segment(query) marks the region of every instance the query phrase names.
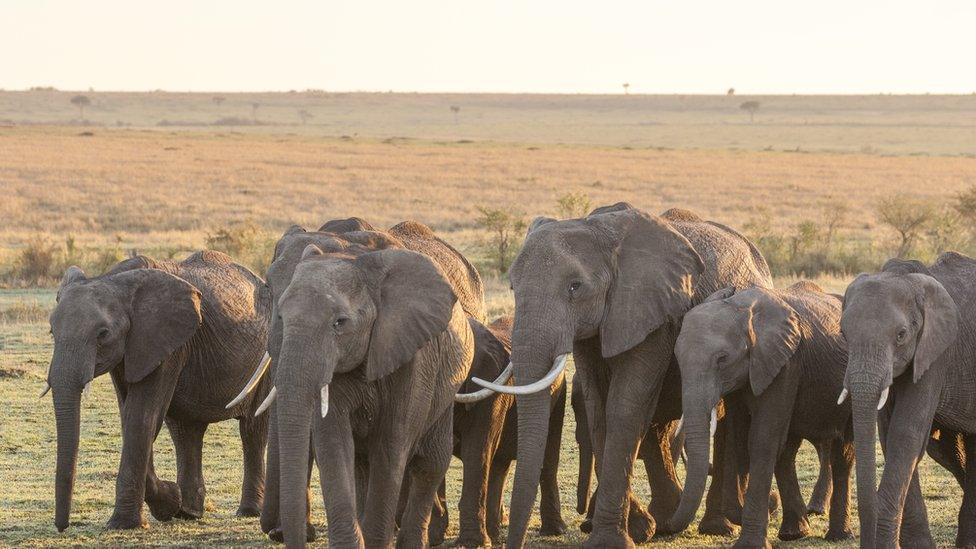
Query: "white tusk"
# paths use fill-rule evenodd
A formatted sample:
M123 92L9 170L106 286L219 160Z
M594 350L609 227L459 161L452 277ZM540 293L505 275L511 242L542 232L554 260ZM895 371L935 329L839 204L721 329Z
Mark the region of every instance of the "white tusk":
M472 378L473 382L486 388L497 392L509 394L532 394L543 390L549 388L552 384L565 369L566 363L570 354L566 353L557 357L554 362L552 368L546 376L535 382L527 385L517 386L500 385L477 378Z
M679 418L675 431L675 435L673 436L677 437L680 433L683 426L683 419L684 419L683 415Z
M326 384L321 387L320 393L321 407L321 417L325 418L329 410L329 386L330 385Z
M269 392L267 396L255 412L254 415L256 417L263 413L274 401L276 397L277 392L275 387L273 386Z
M882 392L880 396L879 402L876 410L881 410L884 406L887 400L889 392L890 387L886 387Z
M710 436L714 437L717 427L717 408L713 408L711 412L710 427Z
M848 397L849 393L846 387L844 387L837 401L837 405L841 405L846 399Z
M82 392L82 396L83 398L88 396L90 392L91 388L91 381L88 381L85 385Z
M458 403L472 403L480 401L494 394L496 392L488 388L485 388L472 393L460 394L455 394L454 401ZM513 365L510 361L506 367L493 382L498 385L503 385L511 378L513 371Z
M50 384L46 382L45 387L40 394L38 398L42 398L49 392L51 388Z
M271 356L266 352L252 376L238 396L225 406L225 409L229 409L235 406L244 400L250 392L252 392L260 380L267 371L271 361Z

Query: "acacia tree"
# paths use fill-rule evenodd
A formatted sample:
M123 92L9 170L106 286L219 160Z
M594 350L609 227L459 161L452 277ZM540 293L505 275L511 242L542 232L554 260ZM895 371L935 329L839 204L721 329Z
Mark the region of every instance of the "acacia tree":
M931 205L917 199L911 199L897 196L884 197L877 206L877 212L879 220L893 229L898 233L900 240L896 256L904 257L911 251L924 232L927 226L933 217L934 211Z
M84 95L76 95L70 99L71 104L72 104L79 108L80 115L80 119L84 121L84 111L85 107L90 106L91 102L90 98Z
M527 228L522 214L500 209L494 209L478 207L481 216L478 221L489 233L489 240L488 244L489 254L494 262L496 268L501 275L507 272L518 246L522 234Z
M754 114L758 111L760 107L760 102L752 100L744 102L740 105L740 109L748 112L750 116L750 123L754 122Z

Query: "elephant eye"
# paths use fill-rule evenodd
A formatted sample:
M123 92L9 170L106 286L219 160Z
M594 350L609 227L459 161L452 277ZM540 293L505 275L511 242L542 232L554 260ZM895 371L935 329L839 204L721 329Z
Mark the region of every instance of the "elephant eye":
M102 328L98 331L97 336L98 341L103 341L109 334L109 330L106 328Z
M904 342L907 337L907 329L905 328L901 328L903 329L900 329L897 335L897 341L899 344L904 343Z
M718 366L722 366L723 365L727 362L728 358L728 354L724 352L718 352L715 357L715 361Z
M575 281L571 283L569 287L569 291L572 293L578 291L582 284L580 281Z
M345 325L347 323L348 319L349 318L343 317L339 317L334 320L334 321L332 325L334 329L338 329Z

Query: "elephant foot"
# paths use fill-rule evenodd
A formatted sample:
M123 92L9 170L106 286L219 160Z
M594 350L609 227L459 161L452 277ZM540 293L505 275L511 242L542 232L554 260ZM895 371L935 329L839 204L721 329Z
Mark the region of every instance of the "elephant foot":
M583 549L630 549L636 547L635 542L624 532L618 529L613 530L596 532L590 535L582 544Z
M169 521L180 513L182 501L180 488L176 483L169 481L157 481L156 488L156 495L151 499L147 499L146 502L153 517L157 520L163 522ZM202 504L201 508L198 516L202 514Z
M496 524L497 525L486 524L486 530L489 541L490 539L493 543L497 543L501 540L500 533L500 526Z
M112 516L108 521L106 525L107 529L118 530L143 529L148 528L148 521L143 517L141 511L135 515L125 516L114 512Z
M769 516L771 517L776 514L780 506L780 497L777 490L772 490L770 493L768 503Z
M849 529L837 530L839 531L829 530L825 535L825 540L833 542L838 542L856 539L854 533Z
M283 532L279 527L275 527L268 532L268 537L273 541L280 543L284 543L284 537ZM306 525L306 542L310 543L316 540L316 532L314 526L308 522Z
M443 544L445 539L446 533L448 526L448 520L446 515L442 515L437 517L432 517L428 527L428 544L431 546L437 546Z
M238 517L259 517L261 514L261 505L247 504L242 503L237 510L235 514Z
M559 517L554 518L543 518L539 533L540 536L561 536L565 534L568 528L564 521Z
M592 518L585 518L580 524L580 531L585 534L591 534L593 526L592 525Z
M629 514L627 520L629 537L636 543L641 544L650 540L656 534L656 520L652 515L642 508L640 504L635 498L631 498L630 503Z
M782 524L778 534L778 538L783 541L792 541L804 538L810 536L810 529L809 524L805 518L801 518L800 520L792 521L788 524L786 521Z
M471 549L492 547L492 541L487 534L476 535L468 534L461 534L452 546L456 547L471 548Z
M740 538L733 546L734 549L772 549L772 546L768 539L756 540L751 540Z
M930 536L922 534L918 535L907 534L899 536L899 545L904 548L921 549L935 549L936 546L933 540Z
M722 536L726 537L731 536L735 533L735 526L726 517L719 514L706 514L699 523L698 532L705 535Z

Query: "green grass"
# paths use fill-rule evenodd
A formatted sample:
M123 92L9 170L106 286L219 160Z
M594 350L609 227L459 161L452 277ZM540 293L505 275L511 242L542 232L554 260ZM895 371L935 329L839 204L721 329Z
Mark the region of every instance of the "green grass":
M0 425L0 546L27 546L31 547L104 545L123 546L228 546L267 545L267 538L260 533L258 520L234 518L240 492L241 472L241 447L235 422L228 421L210 426L205 441L204 470L207 481L207 511L203 520L160 523L152 519L148 530L121 532L106 530L104 524L111 515L121 442L117 407L110 380L104 377L95 380L90 397L83 402L78 471L70 528L59 535L53 524L54 511L53 492L55 453L55 427L50 397L38 400L52 348L46 317L55 300L53 290L0 291L0 400L5 404ZM939 546L951 546L955 536L956 515L962 494L952 477L927 458L922 465L922 484L934 535ZM529 545L554 547L577 546L583 538L578 529L581 518L574 513L577 463L571 410L567 407L560 476L563 516L571 531L563 538L538 538L534 533L539 526L537 516L530 526ZM655 541L654 546L682 548L732 544L733 539L693 535L694 527L687 533ZM156 468L161 478L175 480L175 461L171 442L164 429L155 446ZM817 475L816 453L805 443L798 459L798 473L804 494L808 496ZM456 503L460 492L460 463L454 459L448 478L448 496L452 517L450 537L457 533ZM769 536L774 545L785 547L826 546L818 537L787 544L776 541L779 516L770 521ZM510 299L501 285L492 284L489 299L497 313L509 308ZM633 484L640 499L646 502L649 496L644 468L638 464ZM822 536L826 529L826 517L810 517L814 536ZM326 522L320 496L315 495L313 513L317 525ZM842 280L819 281L834 292L845 284ZM325 530L320 528L318 546L324 546ZM313 488L320 494L316 477Z

